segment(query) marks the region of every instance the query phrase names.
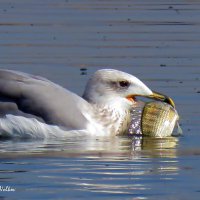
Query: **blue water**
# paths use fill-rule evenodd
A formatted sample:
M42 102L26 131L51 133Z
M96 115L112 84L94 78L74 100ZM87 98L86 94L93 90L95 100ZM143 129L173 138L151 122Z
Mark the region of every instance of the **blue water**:
M4 140L0 142L0 200L17 199L124 199L132 200L145 199L166 199L195 200L200 198L200 109L199 105L200 99L200 39L200 23L199 17L200 3L196 1L181 0L167 1L160 0L124 1L115 0L111 1L87 0L68 1L58 0L39 1L11 0L1 0L0 5L0 68L13 69L32 73L46 77L81 95L84 89L85 84L91 74L99 68L116 68L134 74L154 90L167 94L174 99L180 116L180 123L183 130L183 137L165 139L116 137L112 139L75 137L64 140ZM1 191L7 187L14 191ZM83 67L87 71L82 71Z
M16 142L6 141L2 142L1 162L0 166L1 182L2 187L10 186L16 192L0 192L4 199L94 199L162 199L199 199L199 157L200 153L199 149L185 147L181 147L186 141L188 137L180 138L156 139L144 138L141 145L130 138L116 138L112 140L90 138L86 140L72 138L68 141L32 141ZM2 151L7 148L7 152Z

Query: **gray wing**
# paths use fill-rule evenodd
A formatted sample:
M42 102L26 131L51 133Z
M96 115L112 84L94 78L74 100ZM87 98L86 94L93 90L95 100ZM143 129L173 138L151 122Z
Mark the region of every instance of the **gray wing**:
M64 126L68 128L84 129L87 123L87 120L82 113L90 109L90 104L77 95L54 83L44 78L19 72L7 70L0 70L0 114L1 116L9 113L28 117L32 117L34 116L41 121L45 121L46 123L60 125Z

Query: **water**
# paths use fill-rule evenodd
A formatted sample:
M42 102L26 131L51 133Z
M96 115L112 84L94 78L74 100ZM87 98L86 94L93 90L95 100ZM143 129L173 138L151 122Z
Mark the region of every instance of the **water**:
M179 0L172 1L168 0L118 1L120 0L106 1L92 0L76 1L50 0L46 1L0 0L0 68L14 69L44 76L60 84L81 95L87 80L94 71L101 68L116 68L134 74L146 83L152 89L169 95L174 99L181 118L180 122L183 130L183 137L165 139L116 137L112 139L75 137L64 140L38 140L34 141L6 140L0 142L0 190L7 187L16 191L0 191L0 199L123 199L200 199L200 150L199 146L200 136L200 109L199 105L200 99L200 64L199 15L200 3L195 0Z

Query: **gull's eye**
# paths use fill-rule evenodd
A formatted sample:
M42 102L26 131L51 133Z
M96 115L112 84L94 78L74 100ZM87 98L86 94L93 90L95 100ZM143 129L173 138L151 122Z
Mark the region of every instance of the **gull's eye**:
M120 87L124 88L128 88L130 86L130 82L126 81L120 81L119 84Z

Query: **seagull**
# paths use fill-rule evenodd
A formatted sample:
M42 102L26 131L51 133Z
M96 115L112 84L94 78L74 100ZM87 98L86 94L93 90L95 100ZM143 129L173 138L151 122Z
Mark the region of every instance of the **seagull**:
M104 136L123 135L127 130L130 123L130 109L136 103L135 96L152 97L156 97L156 93L151 91L144 83L134 76L124 72L112 69L102 69L95 72L88 81L82 97L45 78L17 71L5 70L0 69L0 138L5 136L10 137L31 137L35 138L42 137L55 137L64 136L69 133L73 134L78 133L86 133L90 135Z

